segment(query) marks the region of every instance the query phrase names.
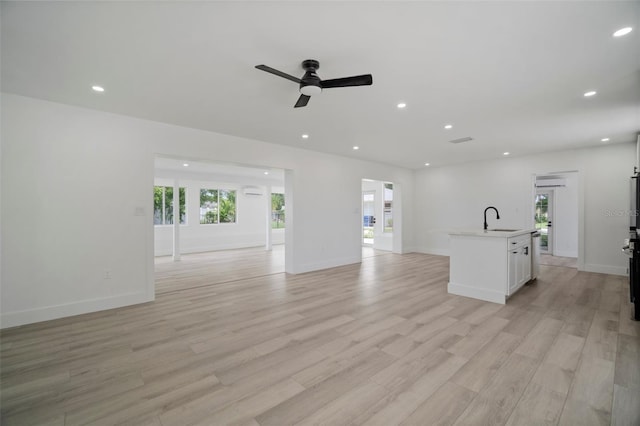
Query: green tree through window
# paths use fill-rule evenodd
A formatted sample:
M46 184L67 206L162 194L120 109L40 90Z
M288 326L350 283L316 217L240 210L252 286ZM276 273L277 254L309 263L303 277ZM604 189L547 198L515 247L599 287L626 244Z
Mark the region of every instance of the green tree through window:
M173 212L173 187L169 186L154 186L154 225L169 225L174 223ZM179 190L180 220L180 224L186 224L186 191L184 187L180 187Z
M236 190L211 189L200 189L200 224L236 223Z
M284 194L280 193L272 193L271 197L272 211L272 229L277 229L285 227L285 213L284 206L285 201Z

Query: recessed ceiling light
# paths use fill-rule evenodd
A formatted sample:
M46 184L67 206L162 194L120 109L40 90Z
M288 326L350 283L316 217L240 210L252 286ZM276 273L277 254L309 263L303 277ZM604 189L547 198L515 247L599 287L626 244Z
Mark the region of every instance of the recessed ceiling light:
M606 142L610 141L610 138L603 138L602 137L601 142Z
M503 155L505 156L509 156L510 154L510 152L504 152Z
M105 90L104 88L100 86L94 85L93 87L92 85L92 90L96 91L97 92L104 92Z
M269 173L270 172L266 171L265 170L264 175L268 175Z
M450 124L448 124L443 127L446 129L451 129L453 126Z
M397 108L402 109L406 107L406 103L398 103L397 106Z
M426 163L423 165L428 166L430 165L430 163Z
M353 150L359 150L359 146L353 146Z
M589 91L584 93L584 97L590 97L596 95L597 92L595 91Z
M302 137L304 139L308 139L309 137L309 135L307 134L302 134L301 138Z
M624 27L626 28L622 28L614 32L613 35L615 37L620 37L628 34L632 31L632 27Z
M189 164L187 163L183 163L184 168L185 167L189 167Z

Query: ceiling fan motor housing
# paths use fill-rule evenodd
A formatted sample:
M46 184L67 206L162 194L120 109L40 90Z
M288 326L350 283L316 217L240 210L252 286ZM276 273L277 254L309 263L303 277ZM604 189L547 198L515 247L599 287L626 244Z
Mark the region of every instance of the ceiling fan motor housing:
M305 73L301 80L300 87L299 91L304 95L309 96L316 95L321 93L322 89L320 85L321 79L316 75L316 70L319 69L319 61L308 59L302 62L302 67L305 71Z

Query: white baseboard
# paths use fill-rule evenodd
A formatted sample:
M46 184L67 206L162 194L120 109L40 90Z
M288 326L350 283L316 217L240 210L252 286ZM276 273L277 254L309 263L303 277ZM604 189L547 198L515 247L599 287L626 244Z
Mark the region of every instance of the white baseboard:
M429 247L415 247L413 252L436 255L445 256L450 256L450 249L439 248Z
M449 282L448 285L448 293L478 299L500 304L505 304L506 299L504 293L473 287L468 286Z
M27 310L14 312L3 312L0 316L0 328L6 328L67 317L142 303L149 302L154 300L154 296L149 297L146 293L132 293L106 298L87 300L65 304Z
M628 276L627 267L621 266L600 265L596 264L585 264L583 270L587 272L591 272L607 274L613 275Z
M188 254L208 252L214 251L229 250L234 250L238 249L259 247L265 245L264 241L259 242L255 242L232 244L215 245L197 246L189 247L187 248L181 247L180 252L182 254ZM154 253L154 257L166 256L170 256L173 254L172 250L159 250ZM278 245L274 241L273 245Z
M578 256L577 252L571 251L556 251L558 250L554 251L553 256L564 257L577 258Z
M328 259L317 262L308 263L300 265L293 272L294 274L298 274L331 268L353 264L362 262L361 256L357 257L349 258L340 258Z

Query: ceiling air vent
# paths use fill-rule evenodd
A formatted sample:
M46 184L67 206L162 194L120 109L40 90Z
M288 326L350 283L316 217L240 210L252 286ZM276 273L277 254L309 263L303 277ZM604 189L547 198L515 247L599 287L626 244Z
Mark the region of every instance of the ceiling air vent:
M465 137L457 139L453 140L451 140L448 142L455 144L467 142L473 140L473 138L469 137Z

